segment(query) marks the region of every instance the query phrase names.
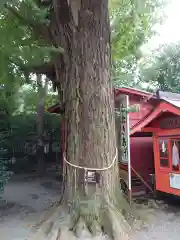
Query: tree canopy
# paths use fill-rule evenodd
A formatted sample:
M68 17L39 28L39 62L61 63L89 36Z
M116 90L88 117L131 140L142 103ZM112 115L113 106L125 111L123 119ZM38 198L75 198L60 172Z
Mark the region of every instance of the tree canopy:
M178 41L177 43L173 43L166 45L160 46L160 48L156 49L151 56L148 56L143 59L140 63L140 72L141 80L148 83L152 90L154 88L164 91L167 91L180 93L180 44Z
M52 42L48 34L48 30L51 24L49 16L51 12L52 5L50 1L22 0L23 1L16 0L8 1L1 1L0 22L0 31L1 37L0 41L1 45L1 66L0 77L1 81L8 81L14 84L12 97L13 95L18 90L18 86L28 81L31 72L36 72L38 68L37 67L52 61L59 52L63 51L61 48ZM162 17L162 11L160 11L163 1L150 0L141 2L141 3L137 0L111 0L109 2L111 31L112 53L112 64L113 62L112 75L113 79L116 85L125 85L127 84L131 86L135 83L137 61L141 55L139 48L153 33L153 25L158 22L159 22Z
M140 47L147 42L149 38L155 34L154 25L160 23L163 19L164 15L163 12L163 8L166 2L167 1L156 1L152 0L148 1L120 1L112 1L110 18L111 20L111 26L112 48L112 76L115 86L119 86L126 85L133 87L138 85L137 80L138 74L137 69L139 59L142 57L142 53Z

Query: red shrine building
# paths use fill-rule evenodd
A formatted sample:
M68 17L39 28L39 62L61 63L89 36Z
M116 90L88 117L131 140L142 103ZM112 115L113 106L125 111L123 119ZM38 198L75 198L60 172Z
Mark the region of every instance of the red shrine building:
M180 196L180 95L172 93L159 91L154 94L136 89L123 87L114 90L115 108L118 109L122 96L128 96L130 109L134 107L135 111L128 111L129 126L128 124L129 129L128 133L130 136L130 152L132 193L135 195L143 195L154 191L154 190ZM119 171L122 191L128 191L128 162L127 158L123 159L119 159ZM60 113L59 105L57 104L48 109L49 112L54 113ZM116 129L118 139L118 123ZM63 136L64 129L63 128L62 135ZM62 142L62 150L63 146L63 139ZM116 121L118 122L118 117Z

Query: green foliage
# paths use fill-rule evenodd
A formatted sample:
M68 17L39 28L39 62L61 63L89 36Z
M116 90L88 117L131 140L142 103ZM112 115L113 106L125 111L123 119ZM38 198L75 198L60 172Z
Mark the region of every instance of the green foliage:
M49 61L55 55L64 50L57 48L54 44L47 40L47 33L46 28L50 23L48 18L51 8L36 4L38 2L34 0L10 0L6 2L6 7L1 10L0 28L1 42L1 46L3 46L3 51L16 70L20 71L25 68L32 66L39 65ZM161 20L162 12L159 8L165 0L158 1L154 0L147 0L143 1L135 0L110 0L109 3L111 27L111 32L113 68L112 67L113 78L116 86L123 85L127 85L134 86L136 83L136 73L137 59L139 59L140 55L139 47L153 34L153 25ZM23 76L22 73L17 76Z
M36 128L37 124L36 122L37 118L36 114L23 114L21 115L17 115L9 117L7 115L7 118L0 122L0 128L4 130L2 132L1 130L1 135L0 148L4 149L8 149L8 152L13 154L17 152L18 153L22 152L24 145L25 142L27 141L28 137L32 136L36 142L36 135L37 137ZM58 141L60 141L60 122L59 115L54 115L47 113L45 113L44 120L44 135L47 136L53 135L53 138L57 140ZM8 120L8 125L4 126L3 122L7 122Z
M9 145L8 147L6 143L8 137L11 135L9 129L10 126L9 117L7 113L6 108L1 107L0 116L0 194L3 192L5 183L8 181L12 174L13 173L9 171L7 167L8 160L5 155L6 154L7 154L8 149Z
M135 56L131 55L132 56L123 57L125 58L118 60L120 61L114 61L112 70L113 84L116 87L128 86L131 87L137 86L136 77L137 79L137 60Z
M21 114L22 112L26 114L35 113L37 112L37 106L39 99L39 92L37 86L38 85L34 82L35 83L24 85L19 91L18 98L19 96L18 102L19 106L14 113L17 114ZM50 90L49 88L48 94L46 94L45 101L45 109L49 109L47 108L57 103L58 99L58 98L57 94L53 93L52 89L50 87L52 86L49 86Z
M1 11L0 27L1 41L1 47L7 56L9 56L11 60L20 70L28 68L28 66L32 66L41 65L49 61L53 57L63 51L63 49L54 47L49 40L47 44L47 40L44 35L47 30L46 28L49 24L49 21L47 17L49 13L49 8L42 7L38 7L36 1L30 0L23 0L21 1L7 1L5 7Z
M21 115L17 115L12 117L10 121L12 130L12 135L14 135L16 142L19 136L19 139L23 139L27 138L27 136L32 134L36 135L36 121L37 117L36 114L31 114L25 115L27 114L23 114ZM45 113L44 120L44 130L46 133L46 135L53 133L55 137L59 139L60 133L60 122L59 115L53 115L49 113Z
M148 1L143 2L139 5L137 0L131 1L128 0L124 1L116 1L112 5L111 13L112 45L112 53L114 60L121 58L121 59L132 54L136 54L137 50L142 44L145 38L150 32L149 25L150 23L147 18L147 14L150 17L152 14L152 8L149 9Z
M3 187L5 183L9 178L12 174L10 170L15 171L19 171L23 168L27 169L33 165L36 161L36 157L31 153L26 152L25 145L26 147L28 142L33 143L31 144L36 145L37 141L37 135L36 131L37 123L36 124L37 118L36 114L30 114L26 115L26 114L11 116L7 114L1 114L0 123L0 192L3 191ZM53 115L45 112L44 121L44 130L43 135L45 139L48 143L53 142L60 142L60 122L59 115ZM51 158L55 156L52 154L47 156Z
M31 80L33 76L28 74L34 66L39 66L45 63L64 50L53 46L50 41L47 43L43 35L45 28L50 24L47 17L49 13L49 8L43 7L38 7L36 1L30 0L26 0L20 1L16 0L6 1L0 11L0 52L1 56L0 61L0 103L7 106L6 107L10 115L14 114L18 114L23 111L27 113L35 112L38 100L38 92L37 85ZM56 97L50 88L49 93L46 98L46 107L51 103L55 103ZM25 89L23 85L28 83L31 87ZM38 33L42 30L42 36Z
M155 33L153 29L154 24L158 23L162 20L163 14L162 8L164 5L165 1L147 0L149 1L129 0L111 0L110 3L111 16L110 17L111 21L112 49L112 56L113 64L112 73L113 79L115 86L128 86L132 87L137 86L137 63L142 54L141 55L140 47Z
M2 156L0 158L0 195L4 190L4 186L10 178L12 176L12 172L10 171L8 171L8 169L4 163L4 160Z
M10 56L8 56L0 47L0 56L1 54L0 63L0 105L6 108L9 113L12 113L17 106L16 97L17 92L19 88L23 81L21 77L22 76L21 74L11 61ZM0 41L1 43L1 39L0 37ZM1 32L0 34L1 36Z
M148 82L151 87L151 88L155 88L163 91L167 91L180 93L180 43L178 42L173 44L161 46L160 48L155 50L151 56L149 56L143 59L140 64L140 73L142 81L147 82Z

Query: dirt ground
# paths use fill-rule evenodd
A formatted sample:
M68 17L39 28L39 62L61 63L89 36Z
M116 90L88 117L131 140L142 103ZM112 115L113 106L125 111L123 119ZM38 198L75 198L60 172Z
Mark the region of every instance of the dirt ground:
M154 201L146 205L140 205L139 204L138 209L142 217L144 218L145 222L144 226L139 230L136 231L133 235L132 240L157 240L161 239L166 240L175 240L179 239L180 231L180 199L179 199L175 201L169 201L169 199L164 199L164 201L157 201L157 205Z
M50 178L37 179L32 177L26 178L21 176L20 178L13 179L6 185L3 197L8 203L6 207L0 207L0 240L26 240L31 233L33 224L37 222L44 210L48 208L53 203L59 200L61 187L59 182ZM158 239L171 240L175 240L179 239L180 231L180 205L164 204L163 202L159 202L157 206L155 203L137 205L138 210L145 221L145 225L139 230L134 231L132 238L132 240L154 240Z
M3 195L3 199L7 200L7 207L0 207L0 240L25 240L28 236L30 234L30 230L34 222L38 221L39 217L45 209L47 209L50 205L58 200L60 196L60 183L50 178L37 179L32 177L26 178L21 176L20 178L13 179L6 185L4 194Z

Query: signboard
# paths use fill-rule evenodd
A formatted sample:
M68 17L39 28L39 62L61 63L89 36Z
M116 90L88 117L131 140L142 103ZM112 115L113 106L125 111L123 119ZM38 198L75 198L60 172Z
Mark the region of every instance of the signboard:
M121 158L120 162L123 163L128 163L128 139L129 135L128 126L128 96L126 95L121 95L120 98L120 132L120 148L121 154L120 152Z
M180 117L175 117L173 118L166 118L162 119L160 123L160 127L163 129L173 129L180 128Z
M170 187L176 189L180 189L180 174L176 174L170 173L169 175L170 183Z

